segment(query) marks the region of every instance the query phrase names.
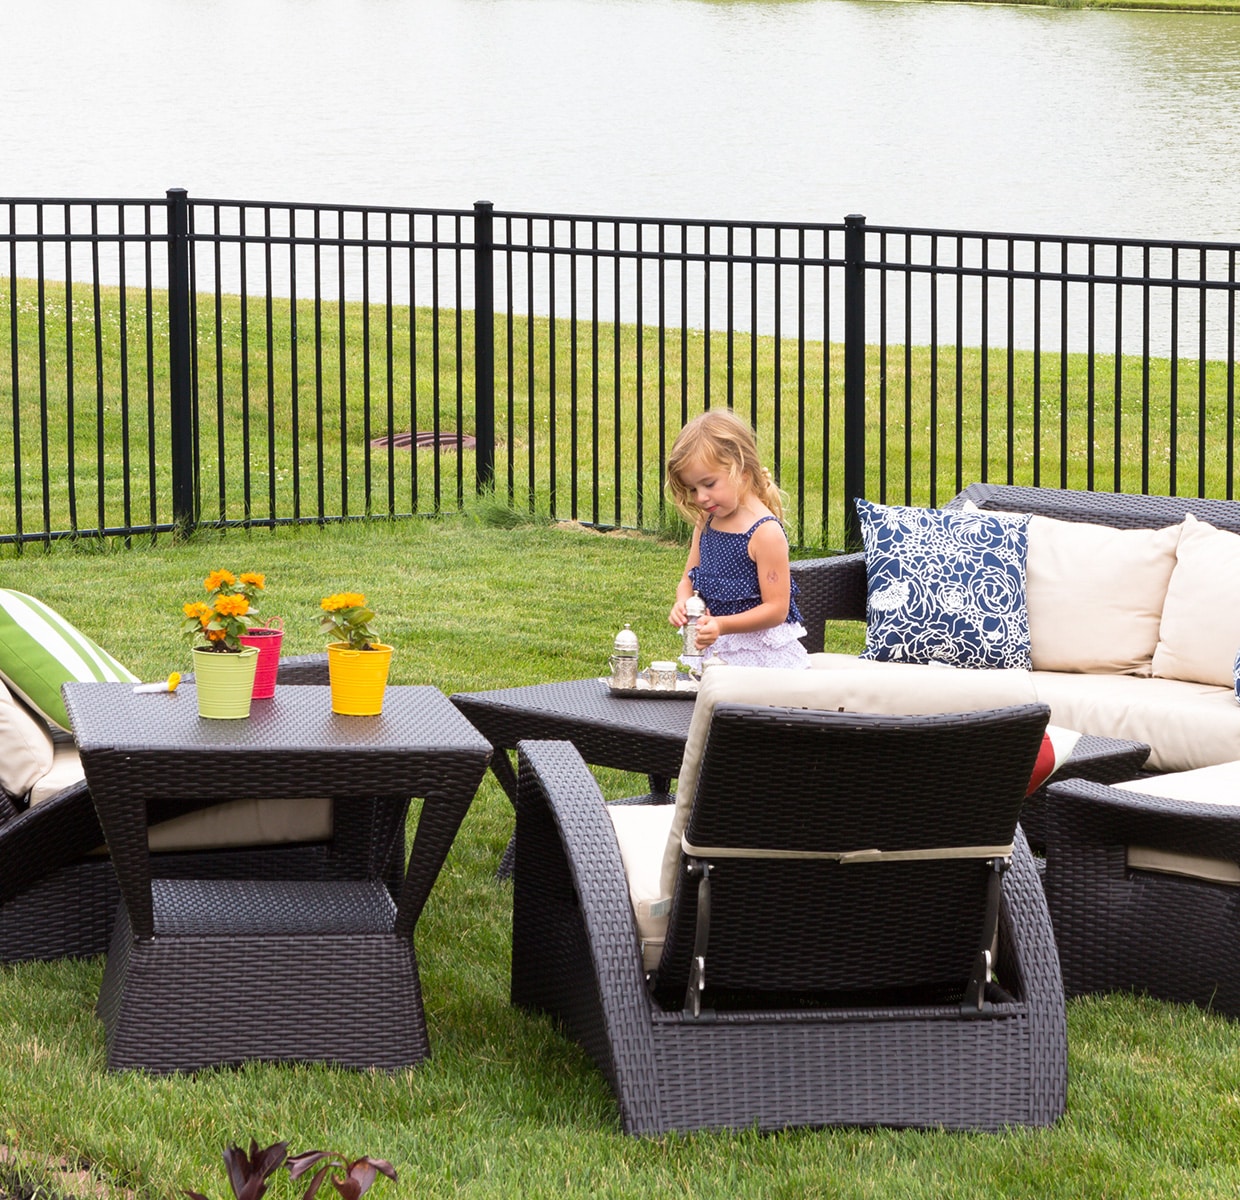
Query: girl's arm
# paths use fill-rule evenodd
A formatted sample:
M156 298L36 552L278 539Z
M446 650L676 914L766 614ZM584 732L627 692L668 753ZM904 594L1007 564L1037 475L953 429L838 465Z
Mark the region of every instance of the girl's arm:
M693 595L694 589L688 572L700 564L700 526L696 526L694 530L684 572L676 590L676 600L669 613L669 623L680 629L686 622L685 601Z
M766 522L755 531L749 540L749 553L756 565L762 599L758 605L744 612L732 615L703 617L698 624L698 648L705 649L722 634L755 631L778 626L787 619L791 600L791 580L787 539L778 522Z

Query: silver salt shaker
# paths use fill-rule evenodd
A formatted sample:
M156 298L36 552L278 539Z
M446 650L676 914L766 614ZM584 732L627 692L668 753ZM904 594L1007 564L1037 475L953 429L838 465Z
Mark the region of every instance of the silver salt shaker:
M636 689L638 672L638 639L627 622L614 639L613 654L609 661L611 668L611 687L629 690Z
M703 655L697 646L697 637L698 621L706 612L706 603L695 590L693 595L685 600L686 622L682 628L683 644L682 660L695 672L700 672Z

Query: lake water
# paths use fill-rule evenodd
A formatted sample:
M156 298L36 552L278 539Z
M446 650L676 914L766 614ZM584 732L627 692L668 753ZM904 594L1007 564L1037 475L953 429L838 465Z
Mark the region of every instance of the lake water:
M157 196L170 186L220 198L460 207L488 198L501 208L634 215L834 221L858 211L874 223L1038 232L1240 240L1240 16L842 0L112 0L42 0L0 7L0 44L3 48L0 192L10 196Z

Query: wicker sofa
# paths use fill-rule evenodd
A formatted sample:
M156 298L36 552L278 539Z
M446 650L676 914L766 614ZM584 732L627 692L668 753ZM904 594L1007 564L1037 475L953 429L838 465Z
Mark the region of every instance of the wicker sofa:
M1039 631L1033 617L1033 530L1030 526L1030 624L1036 697L1051 708L1051 723L1085 733L1148 743L1152 751L1147 767L1156 772L1191 770L1240 759L1240 708L1220 671L1230 667L1230 658L1216 663L1212 681L1191 678L1193 671L1172 662L1167 670L1159 670L1170 604L1177 576L1187 560L1179 530L1186 517L1200 544L1209 547L1209 539L1240 534L1240 502L1080 492L974 483L945 507L959 509L971 504L986 512L1027 513L1050 520L1056 529L1146 531L1152 535L1143 541L1138 533L1125 550L1133 562L1159 558L1158 570L1138 585L1118 571L1109 574L1105 557L1081 563L1079 592L1072 592L1071 555L1061 555L1057 618L1049 636L1067 633L1085 646L1076 648L1093 661L1065 664L1063 651L1039 663ZM793 563L809 634L806 640L810 652L822 652L825 620L866 620L867 590L864 554ZM1143 599L1146 636L1159 643L1151 669L1149 657L1129 659L1105 643L1127 614L1107 609L1102 589L1116 597L1117 610L1140 588L1151 594ZM1190 595L1206 618L1195 625L1228 620L1235 603L1207 598L1198 587ZM856 666L856 658L820 654L816 667ZM1095 627L1089 627L1089 607L1095 608Z
M34 804L25 804L0 792L0 962L90 956L107 951L120 895L96 812L71 740L59 737L50 785ZM150 838L157 874L165 878L384 879L395 896L402 876L403 846L380 863L375 838L377 813L362 813L354 804L350 821L337 824L331 797L308 801L233 801L217 808L190 812L152 828ZM278 678L281 685L327 683L326 657L318 655L283 660Z

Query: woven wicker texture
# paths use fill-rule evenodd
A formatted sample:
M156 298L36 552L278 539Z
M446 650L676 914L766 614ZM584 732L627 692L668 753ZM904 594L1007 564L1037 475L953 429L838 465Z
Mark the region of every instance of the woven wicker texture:
M1079 779L1108 784L1137 778L1143 774L1143 767L1151 749L1147 744L1135 741L1082 735L1073 748L1071 754L1051 781ZM1044 850L1046 839L1046 814L1048 790L1052 783L1048 782L1027 797L1021 810L1021 826L1031 847L1038 853Z
M6 797L5 804L16 813L10 821L0 821L0 961L92 956L106 952L120 895L109 859L90 853L105 842L88 788L79 783L34 808L18 813ZM380 840L372 826L380 810L352 804L348 820L336 820L336 833L330 843L170 853L153 855L153 874L170 877L328 879L385 877L394 897L404 876L404 846L396 844L386 865L374 862L374 848ZM326 656L284 658L280 668L280 684L327 684Z
M1063 1112L1066 1093L1066 1029L1062 988L1051 928L1037 874L1023 836L1016 829L1013 865L1003 880L997 975L1012 997L996 1001L982 1019L969 1019L952 1003L827 1005L804 995L796 1008L720 1011L704 1021L659 1006L642 974L640 949L615 836L596 784L576 750L561 743L522 742L514 886L512 998L516 1004L552 1014L591 1055L617 1095L622 1126L635 1135L718 1127L865 1124L994 1129L1007 1124L1048 1124ZM790 895L782 877L747 897L768 934L784 919L815 926L794 908L818 901L802 891ZM876 931L898 924L920 898L902 874L888 877L889 893L866 925ZM910 756L899 788L908 812L927 806L925 772ZM713 730L704 779L728 758ZM1042 711L1011 719L1035 740ZM719 948L713 921L706 962L709 982ZM977 914L968 913L964 936L973 952ZM1010 837L1020 796L1006 801ZM819 910L817 925L836 924L835 913ZM762 790L746 795L741 810L753 810ZM688 910L678 894L673 922L684 919ZM976 746L985 759L988 739L979 727ZM767 864L777 875L789 864Z
M170 696L136 696L123 685L66 685L64 694L123 897L98 1007L107 1033L109 1066L166 1071L259 1057L327 1060L357 1066L396 1067L420 1061L428 1052L411 939L420 912L490 758L490 746L435 688L389 688L382 717L341 717L331 713L327 687L282 686L243 723L200 720L192 687ZM354 807L363 814L371 876L363 882L153 880L145 823L210 802L239 780L252 796L331 795L336 798L340 837ZM395 907L380 877L399 841L410 796L425 798L405 880ZM337 984L321 988L320 972L307 972L308 962L332 962ZM206 999L230 990L239 994L220 1002L218 1018L203 1016ZM237 962L257 964L239 983ZM345 980L365 976L364 992Z
M981 508L997 511L1031 513L1068 521L1086 522L1121 528L1157 529L1180 523L1189 512L1217 527L1240 532L1240 502L1183 497L1165 497L1103 492L1088 492L1047 488L975 483L966 488L948 506L956 506L969 499Z
M429 1055L413 944L384 929L350 933L288 932L283 921L267 924L260 905L217 908L218 930L211 934L134 939L124 908L120 911L97 1008L105 1028L110 1069L140 1068L156 1073L191 1070L217 1064L237 1064L249 1059L325 1061L348 1067L394 1069L417 1063ZM304 884L295 894L318 919L341 908L350 911L387 906L389 924L392 906L385 889L377 883ZM202 897L177 886L160 890L159 920L173 927L195 927L202 919L195 906Z
M1011 844L1023 796L1049 714L1045 706L1031 705L997 712L924 717L882 717L721 704L712 718L699 783L685 836L690 845L815 851L904 850ZM959 1001L981 945L990 867L984 858L852 864L719 858L712 860L708 996L718 990L767 993L864 993L900 990ZM663 1007L678 1006L685 995L697 921L697 887L685 877L683 859L664 952L652 984Z
M591 679L453 695L452 701L497 749L490 766L514 803L518 782L508 756L522 739L570 741L588 763L649 774L652 795L665 796L679 770L694 706L684 702L612 697L605 682ZM1136 777L1150 750L1144 743L1082 736L1056 778L1080 777L1109 783ZM1033 848L1040 850L1044 842L1045 787L1026 799L1020 819ZM831 577L822 564L840 563L843 559L827 559L815 564L816 573L806 586L813 590L818 579ZM497 872L503 878L511 874L515 847L510 843ZM864 568L860 556L853 556L860 565L862 617L864 613ZM827 593L810 591L814 605Z
M598 679L588 679L453 695L451 699L497 750L514 750L521 739L563 740L572 742L587 761L593 764L652 775L652 792L667 792L667 781L678 774L694 706L682 700L635 699L611 696L608 683ZM492 768L515 803L516 778L505 755L495 754Z
M1240 1016L1240 958L1232 950L1240 925L1240 887L1127 868L1126 847L1133 845L1240 863L1240 808L1184 802L1076 780L1051 785L1048 796L1045 889L1059 944L1065 987L1069 995L1122 990L1138 992Z

